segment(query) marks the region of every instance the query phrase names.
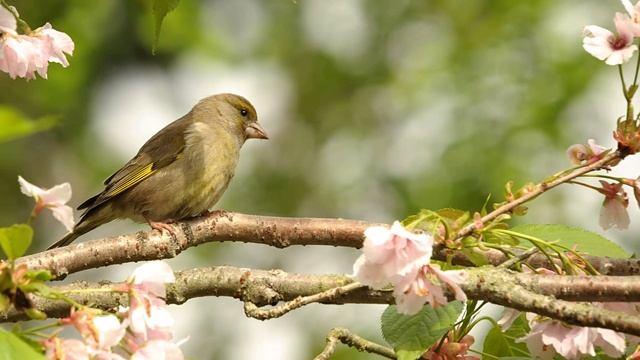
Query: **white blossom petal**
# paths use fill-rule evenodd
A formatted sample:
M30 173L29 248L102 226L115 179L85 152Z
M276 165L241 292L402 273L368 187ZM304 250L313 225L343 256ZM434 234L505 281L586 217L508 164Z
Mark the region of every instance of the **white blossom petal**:
M73 209L66 205L58 205L50 208L55 219L59 221L69 232L73 231L75 224L73 213Z
M178 345L167 341L150 341L138 350L131 356L131 360L156 360L160 359L165 360L183 360L184 357Z
M126 331L126 326L122 325L117 317L113 315L108 315L104 316L97 316L92 320L98 335L98 348L105 350L117 345L124 336Z
M608 198L604 200L603 205L600 210L599 225L605 230L612 228L616 228L622 230L629 228L630 220L629 215L625 206L622 202L615 198Z
M64 183L55 186L45 191L41 195L41 201L47 204L65 204L71 199L72 195L71 185L68 183Z
M169 265L166 262L158 260L159 261L151 261L144 264L135 269L131 277L134 283L142 286L144 290L150 292L156 296L163 297L165 296L165 284L175 282L175 276Z
M36 198L37 200L45 191L45 190L37 186L30 183L20 176L18 176L18 180L20 187L21 192L25 195Z
M0 5L0 32L4 32L12 35L16 34L17 25L17 21L12 13L7 9Z

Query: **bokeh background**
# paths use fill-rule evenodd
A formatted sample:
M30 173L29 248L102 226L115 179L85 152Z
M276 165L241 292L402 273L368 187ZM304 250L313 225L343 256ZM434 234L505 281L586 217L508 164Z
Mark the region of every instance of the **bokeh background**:
M134 155L144 141L165 125L188 111L201 97L220 92L235 92L252 101L271 140L248 142L243 149L238 172L218 207L229 210L266 215L356 218L387 223L427 208L453 207L478 210L489 194L501 201L505 182L533 182L570 165L564 153L568 145L592 138L604 146L614 146L611 131L624 106L615 68L607 66L581 50L582 26L593 23L611 28L614 11L624 11L619 1L405 0L182 0L177 9L166 18L156 56L152 55L153 26L149 1L24 0L11 2L34 29L47 21L73 38L77 48L66 70L52 63L48 80L14 80L0 73L0 116L21 116L46 123L55 118L54 127L33 135L0 143L0 216L3 225L26 221L33 202L19 193L17 175L43 187L69 181L73 186L73 206L101 189L101 181ZM338 306L312 305L276 320L262 322L245 318L239 301L206 297L171 307L178 323L178 338L190 336L184 352L195 359L310 359L322 349L327 331L336 326L346 327L380 342L379 318L384 306ZM310 273L349 273L358 250L312 247L279 250L248 244L208 244L182 253L170 262L174 270L222 264ZM515 221L535 223L567 223L600 232L633 252L637 251L640 219L635 202L631 200L631 230L602 232L596 224L602 197L583 188L563 186L532 203L527 217ZM65 232L47 213L37 219L33 252L42 250ZM124 280L135 265L130 264L74 274L67 281L82 279ZM147 227L121 220L95 230L81 239L133 232ZM640 162L633 158L625 160L614 173L636 178L639 174ZM335 359L365 359L371 357L341 346Z

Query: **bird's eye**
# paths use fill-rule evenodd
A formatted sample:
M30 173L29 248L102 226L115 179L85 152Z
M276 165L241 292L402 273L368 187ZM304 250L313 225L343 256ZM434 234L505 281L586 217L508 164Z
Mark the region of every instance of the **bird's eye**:
M241 109L240 112L241 115L246 117L248 115L248 111L245 109Z

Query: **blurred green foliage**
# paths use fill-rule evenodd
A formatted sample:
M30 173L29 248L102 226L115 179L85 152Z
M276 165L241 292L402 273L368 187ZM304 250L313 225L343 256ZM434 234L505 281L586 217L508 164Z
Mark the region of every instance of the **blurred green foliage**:
M188 55L232 66L260 63L276 66L291 88L277 135L261 147L248 169L235 178L222 203L224 209L285 216L355 217L389 222L427 208L480 209L489 193L499 202L506 180L514 180L517 186L568 166L563 151L570 143L583 142L587 134L571 132L577 122L593 122L599 120L570 118L572 106L585 94L601 70L613 71L582 51L580 33L587 22L612 27L610 15L622 9L617 1L514 1L510 0L346 1L182 0L164 21L156 56L152 55L154 32L150 0L55 0L47 1L25 0L12 2L32 28L47 22L74 38L76 49L68 69L52 64L48 80L22 81L0 74L0 105L34 119L59 118L59 124L48 131L0 144L0 211L4 225L25 221L33 203L19 193L17 175L46 188L69 180L74 188L73 206L100 189L101 181L125 161L114 154L92 129L92 109L100 99L98 90L127 67L150 68L169 75ZM63 233L60 226L48 228L40 220L34 241L40 249ZM324 329L303 329L313 334L309 356L320 351ZM337 359L369 358L341 347ZM555 210L563 197L551 195L548 205ZM198 249L206 260L216 250ZM557 211L557 222L563 222L563 211ZM264 96L278 87L261 89ZM612 129L615 119L599 119L610 123ZM585 14L605 14L589 19ZM592 223L598 217L594 207Z

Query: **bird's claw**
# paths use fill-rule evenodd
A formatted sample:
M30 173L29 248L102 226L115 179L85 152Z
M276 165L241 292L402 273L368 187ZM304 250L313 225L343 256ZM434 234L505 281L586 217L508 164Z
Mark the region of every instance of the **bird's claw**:
M147 221L151 228L159 231L163 233L165 229L167 232L175 238L177 237L176 231L174 227L170 224L173 221L161 222L157 222L149 220L147 220Z
M227 211L223 209L216 209L214 210L209 210L205 211L204 216L211 216L222 217L227 215Z

